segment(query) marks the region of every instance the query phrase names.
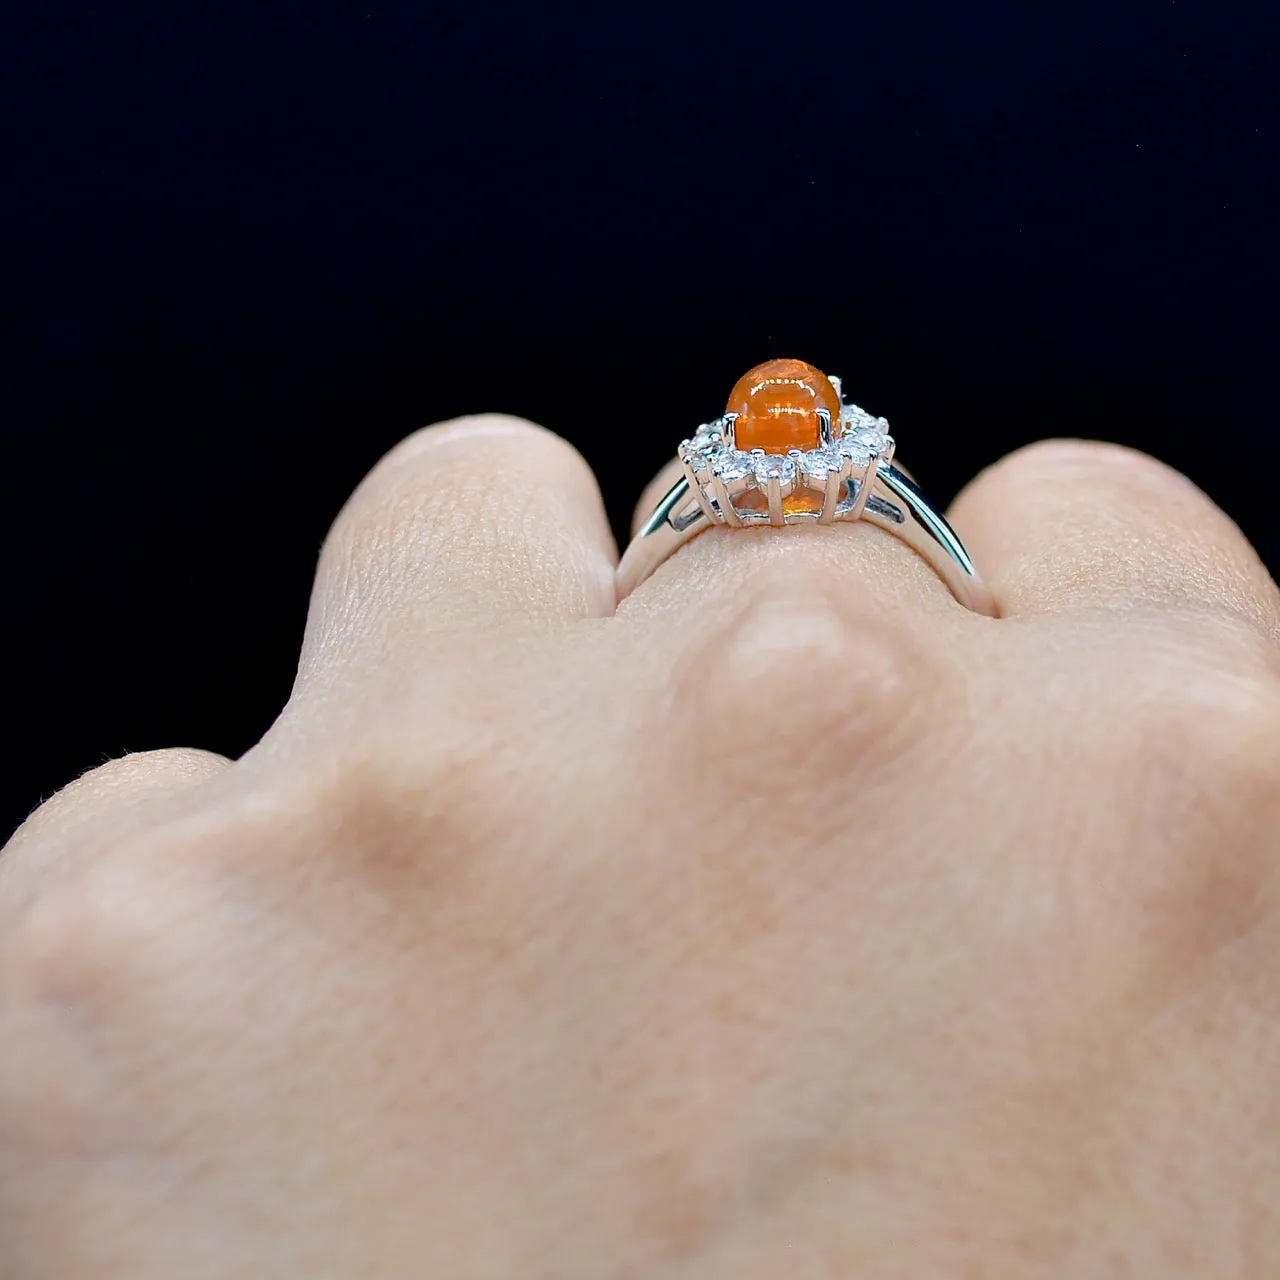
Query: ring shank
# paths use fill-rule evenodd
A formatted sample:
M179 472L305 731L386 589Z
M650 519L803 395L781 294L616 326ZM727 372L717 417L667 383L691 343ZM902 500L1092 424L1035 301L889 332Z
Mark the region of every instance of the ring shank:
M959 539L941 514L934 510L910 478L891 463L879 464L866 508L855 518L869 521L898 537L926 560L960 603L972 611L993 618L997 613L994 597L978 573ZM687 478L681 477L665 496L627 548L617 569L618 599L625 598L677 549L714 524L699 507L685 512L693 497Z

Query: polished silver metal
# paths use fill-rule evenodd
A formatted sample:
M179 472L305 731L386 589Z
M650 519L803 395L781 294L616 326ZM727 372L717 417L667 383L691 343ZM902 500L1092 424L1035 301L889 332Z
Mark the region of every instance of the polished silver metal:
M824 489L823 504L819 516L819 523L830 524L835 520L841 490L843 486L840 471L829 471L825 483Z
M895 445L884 419L876 419L855 405L843 405L838 429L823 410L822 447L810 454L764 455L758 450L746 454L734 448L734 415L729 414L700 428L694 438L681 443L679 457L683 475L666 494L626 550L617 573L619 599L625 597L686 542L717 524L735 528L866 520L899 538L924 558L960 603L978 614L996 616L996 602L955 532L893 460ZM812 493L809 509L786 511L785 499L805 489ZM830 378L839 393L840 380Z
M878 459L873 455L868 461L859 478L856 499L848 511L847 519L851 521L861 518L865 512L878 472Z
M827 446L833 442L833 426L830 413L826 408L819 407L816 411L820 424L821 443ZM837 394L839 394L838 384L833 381L833 385L837 385Z

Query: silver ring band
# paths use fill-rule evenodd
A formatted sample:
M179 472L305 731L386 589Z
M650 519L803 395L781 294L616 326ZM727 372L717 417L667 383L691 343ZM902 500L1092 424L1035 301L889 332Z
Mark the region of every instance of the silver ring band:
M873 481L865 503L859 502L857 493L848 512L836 514L835 520L864 519L901 539L927 561L960 603L978 614L997 616L994 596L978 574L964 546L942 515L935 511L909 477L891 463L881 463L875 468ZM666 559L694 537L713 526L702 504L695 502L689 478L682 476L663 498L625 551L617 571L619 600L629 594Z

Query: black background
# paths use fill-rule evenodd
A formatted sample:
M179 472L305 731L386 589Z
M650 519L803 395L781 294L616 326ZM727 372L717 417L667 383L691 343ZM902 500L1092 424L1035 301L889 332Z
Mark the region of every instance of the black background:
M743 369L772 355L799 355L843 376L853 398L891 420L914 470L939 502L1001 452L1048 433L1108 437L1141 446L1188 472L1231 511L1275 568L1280 542L1265 449L1280 417L1275 355L1280 213L1280 6L1196 0L1146 2L592 5L472 3L59 4L29 2L0 17L0 322L6 751L0 824L7 831L46 793L110 754L179 743L239 754L266 728L287 696L315 557L329 521L365 469L400 436L433 419L490 408L525 414L568 435L596 467L619 534L640 486L689 426L715 413Z

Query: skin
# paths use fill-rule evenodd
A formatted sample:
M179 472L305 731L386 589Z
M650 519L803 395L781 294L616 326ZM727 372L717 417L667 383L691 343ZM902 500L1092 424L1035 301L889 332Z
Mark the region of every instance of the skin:
M568 445L528 423L486 416L418 432L379 464L340 513L321 556L294 696L266 738L237 763L188 749L131 755L81 777L31 816L0 859L0 1270L7 1280L241 1276L376 1277L1274 1277L1280 1253L1280 595L1238 529L1191 483L1151 459L1107 445L1055 442L1024 449L975 479L950 514L1003 606L998 621L967 614L909 548L871 526L705 533L615 607L612 545L593 478Z

